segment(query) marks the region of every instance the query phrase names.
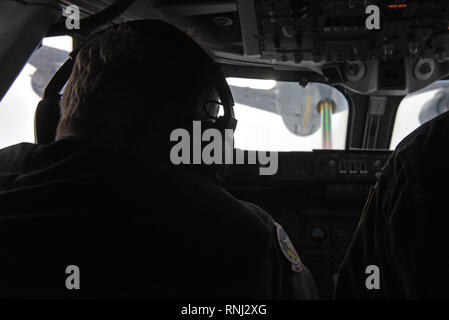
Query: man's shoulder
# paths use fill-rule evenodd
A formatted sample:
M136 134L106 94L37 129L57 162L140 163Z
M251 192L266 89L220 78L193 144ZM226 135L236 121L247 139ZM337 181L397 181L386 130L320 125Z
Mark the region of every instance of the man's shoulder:
M202 213L197 217L203 219L205 214L209 217L215 217L221 224L223 228L219 228L219 232L227 232L230 230L225 228L226 225L236 232L235 234L244 233L250 234L261 239L269 239L271 232L271 227L272 220L268 213L252 204L240 200L220 186L214 182L201 176L175 171L168 175L161 171L163 179L167 179L163 192L167 193L171 192L178 200L172 204L175 206L182 205Z
M276 222L268 212L253 203L241 200L239 201L245 208L245 210L249 211L254 217L256 219L263 223L268 230L272 231L276 225Z
M34 168L38 168L42 163L51 162L56 159L69 156L78 151L85 143L84 141L72 139L74 140L62 140L47 144L37 144L25 142L9 146L0 150L0 172L5 171L12 170L16 168L23 170L30 165Z
M409 175L414 174L417 170L421 171L425 169L432 171L439 170L440 164L444 166L449 158L449 112L446 112L424 124L414 131L402 141L397 147L393 156L396 162L400 161L401 165L407 171Z
M419 148L432 150L434 145L446 143L449 137L449 112L445 112L440 115L429 121L420 126L401 141L398 145L396 149L397 153L409 152L410 149Z
M13 145L4 148L0 150L0 172L6 172L4 171L10 172L11 170L15 171L21 168L29 155L39 148L39 146L35 144L29 143L21 143Z

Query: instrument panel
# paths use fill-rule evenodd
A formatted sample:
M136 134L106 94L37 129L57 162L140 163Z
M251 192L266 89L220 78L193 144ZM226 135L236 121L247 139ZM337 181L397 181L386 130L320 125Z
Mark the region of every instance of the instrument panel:
M383 95L403 95L421 88L447 75L449 71L449 5L444 1L336 1L332 0L322 1L292 1L256 0L255 4L260 45L260 51L254 51L254 56L260 56L263 60L301 65L307 65L312 69L319 70L330 83L342 83L348 88L360 93Z
M321 298L331 298L336 273L350 243L369 192L381 173L382 169L392 151L340 150L318 150L311 152L287 152L279 153L279 170L274 176L259 176L258 165L231 166L228 180L225 187L237 198L257 204L271 214L275 220L285 228L295 245L304 263L311 271L314 276Z

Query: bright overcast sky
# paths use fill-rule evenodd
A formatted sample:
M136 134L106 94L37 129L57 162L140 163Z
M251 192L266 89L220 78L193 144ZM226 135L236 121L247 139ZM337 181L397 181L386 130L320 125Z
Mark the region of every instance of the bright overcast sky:
M31 86L31 77L37 68L27 63L5 96L0 102L0 148L22 142L34 142L34 114L36 107L40 100L40 98L33 90ZM63 37L58 37L48 38L43 40L43 45L71 52L72 48L71 37Z

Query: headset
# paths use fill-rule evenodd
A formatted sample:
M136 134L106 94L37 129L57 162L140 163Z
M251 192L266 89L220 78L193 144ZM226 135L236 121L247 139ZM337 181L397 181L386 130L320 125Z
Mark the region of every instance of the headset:
M235 130L237 123L233 111L234 101L230 88L220 68L210 55L182 31L164 21L150 19L152 20L138 20L126 22L109 27L112 28L125 25L133 29L141 30L141 28L158 28L166 32L167 36L174 35L178 37L184 37L191 47L190 50L196 50L196 52L205 63L210 72L216 88L220 101L213 101L223 106L223 115L205 123L205 127L211 127L216 129L223 133L227 129ZM42 98L37 107L35 114L35 142L39 144L47 144L55 141L56 131L60 118L60 108L61 92L69 79L73 69L77 54L83 48L83 44L71 53L69 58L54 75L47 85Z

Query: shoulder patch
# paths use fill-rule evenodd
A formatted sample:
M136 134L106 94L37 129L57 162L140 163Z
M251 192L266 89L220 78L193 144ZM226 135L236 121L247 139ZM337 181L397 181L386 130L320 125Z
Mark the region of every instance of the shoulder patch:
M296 272L303 272L303 265L298 253L297 252L287 234L281 225L275 222L277 235L279 245L284 255L291 264L292 266L292 270Z

